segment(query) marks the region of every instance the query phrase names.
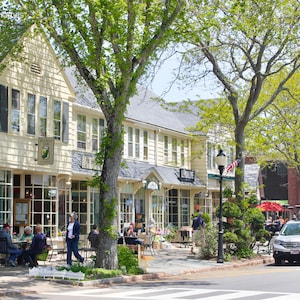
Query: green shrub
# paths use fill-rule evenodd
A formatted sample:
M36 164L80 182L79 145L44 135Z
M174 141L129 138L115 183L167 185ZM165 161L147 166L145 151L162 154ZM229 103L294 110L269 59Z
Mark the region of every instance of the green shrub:
M195 242L199 244L199 254L200 258L209 259L215 257L218 244L218 231L216 227L212 226L208 226L203 231L203 236L201 236L199 241Z
M88 266L77 263L78 264L74 264L70 267L57 267L58 271L65 270L69 270L73 272L81 272L85 274L85 279L96 279L109 278L119 276L123 274L122 270L108 270L101 268L93 268L92 266Z
M238 249L237 252L237 256L239 259L242 258L249 258L253 257L254 254L252 249L250 249L246 247L242 247Z
M86 273L86 278L97 279L108 278L115 277L119 276L123 274L123 271L121 270L109 270L101 268L91 268L89 273L87 275Z
M231 232L225 232L223 235L223 239L224 243L236 243L238 241L238 237L235 233Z
M133 275L140 274L144 273L142 269L140 268L139 267L138 263L138 259L136 255L132 252L132 250L125 246L119 246L118 249L118 255L119 269L123 269L125 268L127 274L131 274Z
M238 205L232 202L226 201L222 206L222 213L223 217L231 218L236 217L234 218L239 218L242 214L242 213ZM219 216L219 212L220 210L219 205L216 209L216 215Z

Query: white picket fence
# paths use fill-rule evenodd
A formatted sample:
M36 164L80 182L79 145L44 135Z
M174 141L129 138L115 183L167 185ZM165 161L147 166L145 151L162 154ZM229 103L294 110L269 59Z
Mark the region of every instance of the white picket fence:
M45 268L41 267L34 267L36 268L29 269L29 276L32 277L36 277L49 278L56 279L54 278L68 279L72 279L77 280L79 281L84 279L85 274L80 271L81 272L74 272L66 270L57 270L56 268L48 267Z

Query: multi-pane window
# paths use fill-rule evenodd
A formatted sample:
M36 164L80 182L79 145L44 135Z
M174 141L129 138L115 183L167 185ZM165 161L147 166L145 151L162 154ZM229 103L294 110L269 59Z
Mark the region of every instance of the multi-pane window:
M72 206L71 211L75 211L78 215L78 219L81 225L80 228L82 234L87 234L87 227L88 209L87 194L88 196L87 187L87 182L83 181L72 181Z
M152 216L156 223L156 227L162 229L164 228L164 201L162 196L158 194L156 190L152 195Z
M31 199L31 226L35 226L36 224L40 224L44 227L44 232L48 234L52 237L56 230L57 219L57 215L56 211L58 202L57 201L57 180L56 176L48 175L37 175L25 174L25 198Z
M178 162L177 157L177 140L176 138L172 138L172 163L176 166Z
M81 149L86 149L86 116L84 115L77 115L77 147Z
M11 224L12 222L12 216L13 198L12 176L12 172L7 170L0 170L0 224L4 224L7 223Z
M89 219L90 217L89 223L91 224L95 224L95 220L99 220L100 218L100 209L99 205L100 201L100 196L99 189L96 188L92 189L91 187L90 194L90 199L89 204L90 208L88 214L89 212Z
M128 136L128 155L129 157L133 157L133 129L132 127L128 127L128 134L127 132Z
M169 150L168 147L169 147L168 143L169 145L168 140L168 136L164 136L164 163L166 163L166 165L169 161L168 154Z
M104 120L104 119L99 119L99 125L100 131L99 129L100 141L104 138L105 127Z
M120 217L121 227L121 232L124 233L124 229L126 229L133 220L133 200L132 195L131 193L127 193L123 192L125 193L120 193L120 211L121 219Z
M177 227L179 226L178 213L178 191L177 189L173 189L168 191L167 202L168 203L167 210L167 224Z
M92 151L98 151L98 146L99 142L98 141L99 137L98 128L98 119L94 118L92 120Z
M92 121L92 151L99 151L100 149L101 142L104 136L104 119L99 119L93 118Z
M213 198L217 198L220 196L214 197L206 197L206 193L205 192L201 192L199 193L194 195L194 202L193 200L194 206L194 213L202 211L204 213L214 216L212 213L212 207L214 207L214 208L218 206L218 202L214 205L212 205L212 200ZM213 220L215 220L215 217L213 217Z
M135 157L138 158L140 157L140 131L139 129L135 129Z
M124 146L125 153L126 153L126 149L125 147L127 147L127 156L133 158L139 159L148 160L148 131L139 129L140 128L127 127L127 142Z
M27 115L27 133L33 135L35 135L35 105L36 107L35 95L31 94L28 94L28 98Z
M42 96L40 96L40 100L39 115L40 122L39 127L40 128L39 132L39 136L44 137L46 137L47 133L47 98Z
M216 145L209 142L207 144L207 165L208 169L212 169L211 170L216 168L215 163L215 158L217 154L217 149Z
M100 145L101 145L102 142L104 138L105 132L105 124L104 119L99 119L99 137ZM100 150L100 146L99 145L99 147Z
M19 132L20 130L20 91L13 89L12 88L12 93L11 112L11 130L14 132Z
M144 160L148 160L148 131L144 130L143 135L143 158Z
M190 191L188 190L181 190L180 193L180 225L183 226L189 226L190 224Z
M57 100L54 100L54 113L53 117L54 127L54 138L60 140L61 138L61 102Z
M180 158L181 166L183 167L185 164L185 152L184 154L185 146L185 141L183 140L181 140L180 145Z

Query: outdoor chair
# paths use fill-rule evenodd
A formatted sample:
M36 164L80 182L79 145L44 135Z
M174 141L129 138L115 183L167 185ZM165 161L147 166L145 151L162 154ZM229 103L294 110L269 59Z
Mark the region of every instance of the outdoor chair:
M43 261L45 266L45 262L46 262L48 257L49 251L48 249L44 249L42 253L38 254L36 254L36 257L37 261Z
M8 247L7 238L5 237L1 237L0 240L0 254L1 254L5 257L3 258L4 260L5 266L9 265L8 264L8 262L10 254L8 252Z

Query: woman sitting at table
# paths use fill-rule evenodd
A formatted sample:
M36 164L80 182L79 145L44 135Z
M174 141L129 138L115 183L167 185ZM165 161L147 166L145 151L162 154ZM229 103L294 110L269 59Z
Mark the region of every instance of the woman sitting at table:
M29 249L24 251L23 256L24 256L25 264L31 266L29 267L34 267L38 265L36 257L36 254L40 254L44 251L43 250L48 248L46 235L42 232L42 227L39 223L36 227L36 232L32 240L32 242Z
M143 245L143 241L138 238L137 235L137 231L135 227L135 223L131 222L129 227L126 231L125 238L125 243L127 244L136 245L138 244Z
M20 239L20 241L26 241L27 243L31 243L34 236L32 232L32 228L29 226L27 226L24 228L24 232Z

